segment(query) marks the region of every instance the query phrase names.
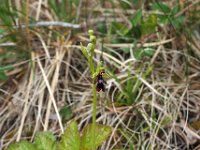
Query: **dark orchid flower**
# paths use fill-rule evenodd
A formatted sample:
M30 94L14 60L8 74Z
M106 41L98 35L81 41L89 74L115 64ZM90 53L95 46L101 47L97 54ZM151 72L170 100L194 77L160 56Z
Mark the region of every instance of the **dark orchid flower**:
M106 72L102 71L97 75L96 80L96 89L99 93L102 89L103 93L105 90L105 86L106 82L103 77L103 74Z

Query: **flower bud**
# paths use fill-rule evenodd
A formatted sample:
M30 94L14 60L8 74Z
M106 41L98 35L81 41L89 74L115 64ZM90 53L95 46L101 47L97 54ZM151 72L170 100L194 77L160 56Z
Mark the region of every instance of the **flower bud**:
M91 36L95 33L94 32L93 30L88 30L89 35Z
M93 44L96 44L96 37L92 35L91 37L90 35L90 39Z

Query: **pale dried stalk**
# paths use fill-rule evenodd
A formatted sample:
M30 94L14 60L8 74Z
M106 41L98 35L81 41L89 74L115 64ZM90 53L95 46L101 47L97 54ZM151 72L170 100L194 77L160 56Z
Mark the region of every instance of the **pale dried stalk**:
M29 104L28 106L29 95L30 93L33 80L33 77L34 73L32 69L31 70L28 83L27 87L23 88L26 89L25 92L26 94L24 100L24 108L22 113L22 117L20 125L18 132L17 138L16 141L19 141L21 137L21 135L23 128L25 120L28 110L30 106Z
M54 97L53 92L51 88L48 80L44 70L40 61L38 57L37 58L37 62L40 69L42 73L42 75L46 84L48 90L50 95L50 100L53 104L55 110L58 120L61 131L62 133L64 130L61 119L59 113L56 103L56 101ZM47 127L44 128L47 129Z

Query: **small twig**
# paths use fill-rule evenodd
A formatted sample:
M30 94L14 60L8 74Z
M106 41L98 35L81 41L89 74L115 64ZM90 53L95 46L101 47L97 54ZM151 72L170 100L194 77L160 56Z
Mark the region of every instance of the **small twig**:
M32 24L27 25L21 24L23 25L16 26L13 28L22 28L33 27L44 26L42 27L54 26L58 26L68 28L72 28L76 29L81 28L81 25L77 24L67 23L68 22L53 21L39 21L41 22L37 22Z
M0 46L1 47L14 46L16 46L16 44L12 42L9 42L5 43L1 43ZM1 37L0 36L0 38L1 38Z
M175 38L170 38L172 39L169 39L161 41L149 43L144 43L143 45L140 43L137 44L137 47L143 46L144 47L152 47L161 45L169 43L173 41L174 39ZM126 47L130 48L134 47L134 44L133 43L129 43L115 44L109 44L105 43L104 45L108 47L116 48L120 47L121 48L128 48Z

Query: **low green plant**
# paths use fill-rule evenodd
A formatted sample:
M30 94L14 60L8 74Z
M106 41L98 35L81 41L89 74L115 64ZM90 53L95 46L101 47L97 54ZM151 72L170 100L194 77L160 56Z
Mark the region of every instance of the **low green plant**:
M61 140L58 144L57 150L91 150L92 147L96 148L95 149L103 143L107 138L110 135L111 129L110 127L105 126L97 124L95 127L95 140L93 144L92 139L92 133L93 135L92 129L92 125L90 124L86 126L83 132L82 137L80 134L78 130L78 126L76 122L72 122L67 129L66 129L64 134L62 135Z
M57 17L60 20L72 22L76 19L73 18L76 18L77 11L75 11L77 8L80 2L79 0L66 0L58 1L52 0L48 0L48 4L50 7L52 11Z
M171 8L166 4L162 2L156 2L151 4L151 9L154 10L161 12L163 14L157 14L158 19L158 23L161 24L170 24L177 30L178 30L182 27L185 20L185 17L182 15L177 15L178 12L180 12L180 5L178 4Z
M11 65L6 65L8 66L0 67L0 81L3 80L7 80L8 77L7 76L5 72L8 70L9 70L13 69L13 66ZM1 61L1 54L0 56L0 63Z
M156 14L152 14L144 15L143 16L142 9L138 9L133 15L129 17L129 20L131 24L131 27L128 25L121 22L115 21L111 22L111 24L108 28L105 24L105 23L100 22L97 27L97 30L103 34L101 35L105 35L107 34L108 39L113 43L127 43L125 42L132 43L133 45L133 47L134 51L133 51L135 58L139 60L140 59L144 56L146 56L151 57L154 53L155 50L154 49L150 47L146 48L142 47L137 47L137 42L143 38L144 37L156 32L156 29L158 25L158 18ZM119 49L125 53L125 54L130 53L130 47L124 47Z
M59 112L61 118L63 123L67 122L68 121L72 118L73 114L71 108L67 106L65 106L61 108Z
M74 121L69 124L69 125L62 136L60 141L56 141L56 137L54 136L52 132L47 131L43 132L39 132L36 136L34 142L32 143L25 140L19 141L21 142L15 143L10 145L7 150L91 150L92 145L95 149L103 143L110 134L112 128L97 124L95 130L95 142L93 143L91 137L92 139L92 126L90 125L86 126L83 132L82 137L78 129L78 124Z
M117 79L117 80L115 81L120 82L122 89L123 90L119 92L116 97L117 97L117 101L123 105L131 105L137 101L138 97L137 98L139 90L142 84L142 82L137 76L133 76L130 71L130 69L128 73L127 80L124 82L122 82ZM146 70L140 74L143 79L145 79L151 72L153 68L153 66L151 65L149 66L148 66ZM141 72L142 68L143 67L140 67L137 72Z
M0 30L0 44L4 44L13 42L13 46L5 46L1 47L0 54L0 83L1 81L5 81L8 79L7 72L13 69L15 69L14 64L18 63L17 62L29 59L30 57L31 52L27 45L28 45L27 35L25 32L21 32L24 30L21 28L17 28L16 24L16 20L20 21L18 22L23 22L23 18L27 17L26 16L26 13L22 13L22 11L17 10L15 5L9 1L5 0L1 0L0 11L0 23L1 21Z
M148 48L139 48L135 50L133 50L133 54L135 59L138 60L140 60L144 57L152 57L155 51L155 49L150 47L146 47Z

